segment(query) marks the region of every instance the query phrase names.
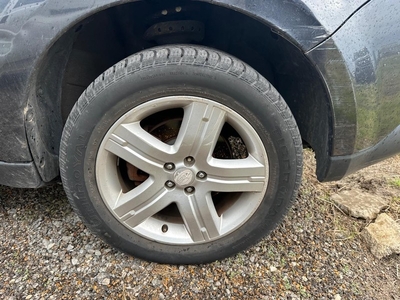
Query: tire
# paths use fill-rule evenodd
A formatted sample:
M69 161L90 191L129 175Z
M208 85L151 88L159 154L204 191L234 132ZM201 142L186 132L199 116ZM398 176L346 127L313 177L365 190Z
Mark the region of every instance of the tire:
M222 52L199 46L177 45L153 48L131 56L113 66L97 78L80 97L68 117L61 140L60 159L61 176L66 193L73 207L91 231L113 246L136 257L161 263L194 264L210 262L230 256L256 243L279 223L297 194L302 172L302 143L296 123L287 105L275 89L260 75L249 66L237 59Z

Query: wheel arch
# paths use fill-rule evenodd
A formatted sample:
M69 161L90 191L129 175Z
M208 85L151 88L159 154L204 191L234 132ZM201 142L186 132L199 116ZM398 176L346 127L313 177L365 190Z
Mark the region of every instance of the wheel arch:
M216 16L220 13L244 20L250 29L263 34L262 47L252 44L236 46L233 40L238 36L233 29L221 28L215 36L222 36L229 30L228 38L215 42L216 39L209 39L200 44L222 50L238 57L256 69L273 84L287 102L295 117L304 141L316 151L319 173L323 175L326 162L332 152L332 141L334 137L334 116L332 102L326 80L311 58L304 53L330 35L303 2L291 1L280 4L275 4L283 15L295 11L299 16L295 25L289 17L276 19L266 13L268 5L272 5L272 1L264 1L258 0L252 8L239 4L230 4L226 1L190 1L191 4L207 8L215 16L210 22L214 25L218 21ZM59 142L66 115L78 98L84 87L109 67L130 54L122 47L124 38L115 34L112 38L120 44L114 55L106 57L107 51L97 57L92 55L93 62L89 63L90 72L82 66L80 62L88 63L84 56L76 57L86 51L79 48L84 44L78 40L91 32L85 28L95 28L100 22L112 22L112 16L117 17L124 11L139 11L145 7L151 11L151 6L158 11L161 7L158 1L130 1L122 3L118 0L90 9L72 22L56 37L38 62L33 79L36 89L31 91L30 102L30 118L37 121L45 114L52 112L53 116L44 125L39 122L26 122L29 143L35 163L44 181L48 182L58 176L58 160ZM66 81L78 74L83 78L84 84L78 85L71 83L72 88L67 92ZM139 48L144 45L139 43L129 48ZM183 5L190 2L177 1L176 5ZM258 64L262 58L262 67ZM241 26L233 26L235 30ZM299 30L301 26L307 30ZM243 30L240 36L245 36Z

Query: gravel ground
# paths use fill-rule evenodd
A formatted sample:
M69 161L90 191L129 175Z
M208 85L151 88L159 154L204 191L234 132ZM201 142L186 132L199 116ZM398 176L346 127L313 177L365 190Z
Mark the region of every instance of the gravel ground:
M379 261L371 255L359 235L360 230L366 225L365 221L351 219L337 210L330 200L329 195L347 184L361 185L370 182L370 192L387 191L390 184L386 176L389 170L400 171L400 156L363 173L359 173L341 183L318 184L313 173L315 167L311 152L305 151L306 163L302 187L297 200L283 223L268 237L255 246L233 257L207 265L191 266L160 265L139 260L114 250L91 234L80 221L72 210L60 185L34 190L15 189L0 186L0 216L3 220L0 226L0 259L2 266L0 273L0 298L7 299L197 299L400 299L400 258L397 254ZM387 212L399 220L400 188L392 184L391 188L394 204ZM378 180L378 184L367 179L370 173ZM373 171L383 169L381 173Z

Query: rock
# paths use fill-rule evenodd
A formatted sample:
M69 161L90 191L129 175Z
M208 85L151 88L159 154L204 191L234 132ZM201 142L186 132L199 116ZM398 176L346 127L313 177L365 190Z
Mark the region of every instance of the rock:
M152 285L155 287L161 287L162 285L162 281L157 278L154 278L152 281Z
M334 300L341 300L341 296L339 294L335 294L337 295L334 295Z
M72 258L71 261L72 265L77 265L79 263L78 259L74 258Z
M276 272L277 270L277 268L273 266L271 266L270 269L271 272Z
M379 197L358 191L354 190L346 190L338 193L339 194L332 195L332 199L339 208L349 215L357 218L361 218L369 220L375 219L380 212L384 209L388 207L388 201Z
M286 293L286 297L284 298L288 299L295 300L300 300L299 296L298 296L292 292L291 291L287 291Z
M55 227L60 228L62 226L62 222L58 221L53 221L53 223L52 223Z
M50 242L48 241L50 240L44 239L43 238L42 242L44 246L44 248L48 249L47 248Z
M62 236L61 239L62 241L67 242L71 241L73 238L70 236Z
M379 215L375 222L370 224L362 231L362 235L368 246L370 250L373 255L380 259L393 253L400 254L400 225L397 223L390 217L384 213Z
M99 284L107 286L110 284L110 280L109 275L108 273L99 273L96 277L97 280Z

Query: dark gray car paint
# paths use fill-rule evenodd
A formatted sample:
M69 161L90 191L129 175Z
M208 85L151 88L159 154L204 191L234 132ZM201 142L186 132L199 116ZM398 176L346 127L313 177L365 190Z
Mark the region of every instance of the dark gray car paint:
M372 1L355 13L366 1L339 1L296 0L284 1L262 0L202 0L210 3L227 7L252 17L271 26L274 31L304 51L325 79L334 112L330 144L326 147L329 151L320 155L318 159L318 176L320 180L328 180L340 178L350 171L368 164L368 159L362 164L352 163L352 155L358 151L367 151L393 130L380 130L378 134L366 142L360 140L360 131L366 120L358 116L354 84L374 89L374 85L371 81L365 82L355 80L354 62L351 58L362 49L352 47L353 32L357 32L361 41L368 39L373 42L375 37L369 30L378 23L372 22L370 26L359 27L360 22L383 19L388 20L388 29L393 26L391 34L398 33L398 18L394 10L390 8L390 1ZM43 117L50 118L53 107L36 90L40 67L51 46L72 27L91 15L112 6L135 1L107 0L93 0L89 1L73 0L44 0L40 1L24 0L0 1L0 8L4 9L0 17L0 100L1 106L0 131L2 171L0 175L0 183L23 187L36 187L39 179L49 181L55 176L53 171L45 175L47 167L57 171L56 158L41 139L54 138L40 135L41 126L46 126L46 122L41 121ZM15 163L25 163L30 171L13 173L16 179L14 185L7 174L5 165L11 166ZM379 44L372 43L368 50L377 53L393 41L387 33ZM35 178L23 184L23 179L29 176ZM375 80L375 88L379 90L380 81ZM399 107L397 98L391 101ZM388 154L397 151L383 151ZM373 125L380 128L379 122ZM369 55L361 52L362 57ZM28 144L27 134L31 138ZM35 168L39 169L40 178ZM328 39L334 33L333 37Z
M323 180L328 179L339 179L346 175L398 153L400 149L400 58L400 5L390 0L370 1L352 16L333 36L307 54L323 75L326 80L334 109L334 137L331 156L325 163L330 164L321 169L318 177Z
M327 38L355 11L367 1L365 0L345 1L342 3L332 0L322 2L317 0L285 1L264 0L200 0L206 2L215 3L241 12L268 24L274 28L275 32L283 36L306 51L319 44Z

